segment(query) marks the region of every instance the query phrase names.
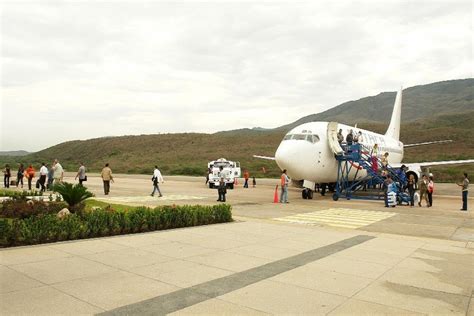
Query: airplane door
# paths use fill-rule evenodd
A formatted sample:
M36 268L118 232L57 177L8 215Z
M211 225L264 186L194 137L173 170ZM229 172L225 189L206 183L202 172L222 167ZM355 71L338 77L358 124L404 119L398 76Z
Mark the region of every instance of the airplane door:
M337 135L338 131L337 132L338 123L336 122L329 122L328 125L327 132L328 142L329 146L333 153L337 155L341 155L344 153L337 139Z

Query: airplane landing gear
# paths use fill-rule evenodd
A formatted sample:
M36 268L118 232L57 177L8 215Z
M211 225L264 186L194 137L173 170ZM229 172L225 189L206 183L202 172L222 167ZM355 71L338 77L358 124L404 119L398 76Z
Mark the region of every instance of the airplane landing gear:
M313 191L310 189L309 189L306 188L302 190L302 198L305 199L313 199Z

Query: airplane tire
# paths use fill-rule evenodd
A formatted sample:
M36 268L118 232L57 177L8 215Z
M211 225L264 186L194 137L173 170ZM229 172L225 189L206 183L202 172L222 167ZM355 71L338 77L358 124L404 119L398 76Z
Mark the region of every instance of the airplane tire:
M307 198L309 199L313 199L313 191L312 190L308 190L307 193Z
M337 193L334 193L333 196L333 200L336 201L340 198L339 197Z
M307 189L303 189L302 192L302 198L304 199L308 199L308 194Z
M209 187L210 189L214 188L214 184L213 183L209 183Z
M233 184L229 184L229 189L233 190L234 188L234 184L232 183Z

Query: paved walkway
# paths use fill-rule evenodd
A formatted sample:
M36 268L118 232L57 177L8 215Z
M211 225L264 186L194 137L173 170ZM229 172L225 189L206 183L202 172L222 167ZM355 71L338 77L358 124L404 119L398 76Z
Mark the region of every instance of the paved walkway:
M316 315L391 314L395 315L442 314L474 315L473 289L474 283L474 251L472 243L365 232L356 230L332 229L287 223L273 223L256 220L149 233L0 250L0 306L2 314L166 314L307 314Z

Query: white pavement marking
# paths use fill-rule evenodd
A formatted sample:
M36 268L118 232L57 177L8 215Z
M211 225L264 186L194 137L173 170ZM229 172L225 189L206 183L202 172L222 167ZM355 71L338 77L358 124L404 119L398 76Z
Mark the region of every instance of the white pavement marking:
M207 198L200 196L182 195L165 195L161 197L155 196L129 196L107 197L95 197L94 199L105 202L115 202L134 203L151 202L155 202L164 200L168 201L185 200L199 200Z
M274 218L275 220L296 223L312 225L324 225L354 229L363 227L374 223L391 217L398 213L374 211L352 209L340 208L331 208L326 210L297 214L280 218Z

